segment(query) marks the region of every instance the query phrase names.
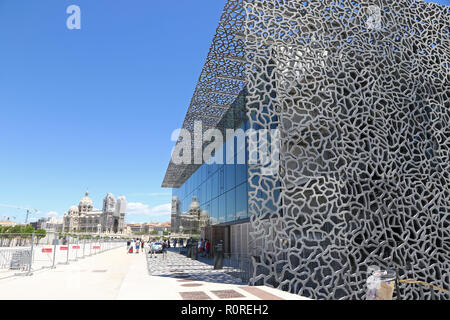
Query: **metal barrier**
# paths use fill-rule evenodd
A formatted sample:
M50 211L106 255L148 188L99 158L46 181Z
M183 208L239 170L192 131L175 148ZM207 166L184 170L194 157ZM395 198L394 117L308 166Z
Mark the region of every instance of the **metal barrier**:
M234 277L239 278L245 283L249 283L253 273L253 267L252 257L246 254L224 253L223 263L224 271Z
M0 234L0 269L4 278L16 275L31 275L33 271L49 268L54 268L60 264L68 264L83 258L105 252L117 248L126 246L126 240L122 239L98 238L93 239L81 238L77 236L65 235L58 239L54 239L52 244L47 241L40 241L39 237L35 234L19 234L8 233L4 234Z

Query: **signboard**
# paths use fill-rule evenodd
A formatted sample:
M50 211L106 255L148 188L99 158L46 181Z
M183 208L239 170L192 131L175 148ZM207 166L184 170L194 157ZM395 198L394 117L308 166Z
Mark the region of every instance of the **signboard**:
M73 249L80 249L80 246L76 245L77 246L72 246Z
M100 246L93 246L93 249L100 249Z
M43 248L42 251L42 253L52 253L52 248Z
M61 245L60 250L65 251L69 250L68 249L68 246L62 246Z

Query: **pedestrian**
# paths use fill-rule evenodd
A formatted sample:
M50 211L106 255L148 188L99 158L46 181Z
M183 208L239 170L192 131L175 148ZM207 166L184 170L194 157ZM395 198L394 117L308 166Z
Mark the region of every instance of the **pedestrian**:
M167 258L167 245L166 241L163 241L162 244L162 258L165 259Z
M184 239L180 239L180 246L183 247L184 241Z
M210 253L210 243L208 239L206 239L205 249L206 253L206 257L209 258L210 256L209 251Z
M202 240L198 242L198 251L201 255L202 253L202 247L203 239L200 239Z
M130 240L127 240L127 253L129 253L130 246L131 242Z
M136 251L136 253L139 253L140 243L140 242L138 239L136 242L136 247L135 245Z
M206 239L202 240L202 251L203 255L201 256L205 256L206 248Z
M141 239L141 244L142 252L145 253L144 247L145 241Z
M150 241L150 246L151 258L154 258L152 257L156 258L156 255L154 247L155 241L155 239L152 239L151 243Z
M175 249L177 244L177 240L175 237L173 240L173 246Z

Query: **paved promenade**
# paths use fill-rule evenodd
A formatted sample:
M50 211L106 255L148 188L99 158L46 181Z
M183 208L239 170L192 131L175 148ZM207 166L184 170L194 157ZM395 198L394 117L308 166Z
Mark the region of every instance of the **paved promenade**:
M214 271L210 265L199 261L193 261L173 252L168 252L168 259L163 261L160 254L155 258L147 260L145 253L135 254L127 254L125 248L119 248L94 256L85 258L67 265L59 265L54 269L48 269L36 272L31 276L23 276L0 280L0 299L51 299L55 300L78 299L101 299L140 300L149 299L153 300L228 299L244 300L253 299L293 299L300 300L305 298L267 287L250 287L241 283L239 279L230 276L221 271ZM187 279L186 274L194 275Z

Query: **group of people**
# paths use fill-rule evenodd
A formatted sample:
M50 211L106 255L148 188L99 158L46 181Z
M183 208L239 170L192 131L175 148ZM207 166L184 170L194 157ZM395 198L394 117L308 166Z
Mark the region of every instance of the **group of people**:
M164 240L158 241L155 239L148 240L147 242L141 239L133 239L127 241L127 253L138 253L142 252L144 253L148 252L151 256L156 258L156 250L154 244L155 243L160 243L161 245L162 251L161 249L162 257L163 259L167 258L167 249L170 248L170 241L168 240Z
M133 253L148 252L151 256L156 258L156 251L154 243L160 243L162 248L162 258L165 259L167 258L167 249L170 248L170 240L162 240L158 241L155 239L148 240L147 242L141 239L135 238L137 239L127 240L127 253ZM209 239L202 239L198 243L198 250L199 254L203 257L210 257L210 247L211 245ZM178 243L180 247L184 246L184 239L173 239L173 247L177 247Z
M202 240L198 242L198 250L202 257L210 257L210 241L207 239L200 239Z
M127 252L129 253L133 253L135 249L136 254L137 252L138 254L141 248L143 253L144 251L145 241L141 239L133 239L127 241Z
M179 245L179 247L183 247L184 245L184 241L181 237L179 240L175 238L174 240L173 238L173 247L176 248L177 246L178 243Z
M168 240L162 240L158 241L155 239L153 239L148 241L150 249L149 251L150 257L151 258L156 258L156 250L154 245L155 243L159 243L161 246L162 259L166 259L167 257L167 249L170 248L170 241Z

